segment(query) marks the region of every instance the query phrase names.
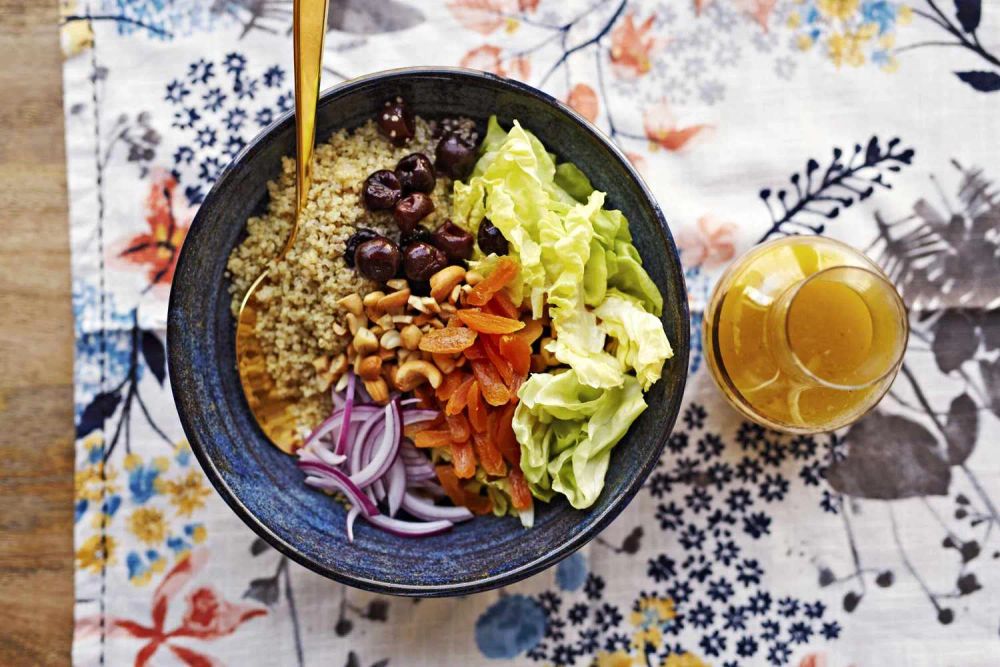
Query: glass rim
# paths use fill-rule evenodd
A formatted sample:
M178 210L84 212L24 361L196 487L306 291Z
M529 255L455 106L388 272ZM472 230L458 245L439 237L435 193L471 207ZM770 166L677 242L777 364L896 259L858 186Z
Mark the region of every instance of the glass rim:
M789 309L803 286L834 271L847 270L864 272L887 289L892 296L890 300L897 308L897 313L901 326L901 339L897 349L893 355L892 363L886 365L886 369L877 376L861 384L846 384L834 382L821 377L808 368L792 347L790 342L789 319L786 312L782 329L782 341L797 371L809 381L826 388L842 391L856 391L870 388L895 375L903 362L908 344L910 330L908 310L902 297L894 285L883 272L876 267L870 268L862 266L844 264L825 268L814 273L790 287L779 299L787 298Z

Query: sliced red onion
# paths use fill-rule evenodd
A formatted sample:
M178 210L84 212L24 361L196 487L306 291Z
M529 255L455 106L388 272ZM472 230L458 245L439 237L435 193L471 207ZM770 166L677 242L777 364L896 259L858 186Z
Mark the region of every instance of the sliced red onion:
M378 507L343 473L336 469L309 462L311 463L300 463L300 467L308 473L319 473L307 475L305 482L311 486L329 491L341 491L353 505L361 507L367 516L378 514Z
M338 466L346 460L345 456L336 454L319 445L315 444L313 446L300 448L298 455L301 461L320 461L332 466Z
M357 517L360 513L360 509L356 504L347 512L346 523L346 530L349 542L353 544L354 540L353 526Z
M389 516L395 516L401 504L406 488L407 477L406 468L401 458L398 455L383 479L385 484L387 497L388 511Z
M364 465L362 457L365 449L365 444L376 425L380 425L380 422L384 420L384 411L378 408L362 425L359 429L354 440L350 445L348 473L353 473L359 471Z
M400 403L401 407L405 408L419 404L422 399L414 397L413 398L403 399Z
M365 489L371 489L374 496L377 502L381 502L385 500L387 495L384 483L382 478L378 478L369 486Z
M307 446L324 438L332 434L339 434L343 421L344 412L341 408L332 413L330 417L323 421L307 438L303 446ZM354 406L351 417L352 423L356 421L363 421L373 413L380 410L373 406Z
M440 414L438 410L415 409L411 409L403 412L403 425L408 425L424 421L429 421L437 418Z
M373 451L371 461L361 470L352 474L350 479L359 487L363 487L382 477L393 463L398 452L401 439L401 416L398 402L392 401L386 408L385 428L382 439L377 448Z
M434 535L448 531L454 524L450 521L442 520L423 522L416 522L404 521L381 515L366 517L369 522L396 536L405 537L420 537Z
M528 528L532 528L534 523L534 503L532 506L525 510L518 510L518 516L521 521L523 527Z
M351 415L354 403L354 399L356 383L356 377L353 370L349 370L345 402L343 410L343 417L339 435L334 452L337 454L343 454L346 448L348 434L350 429Z
M427 520L446 520L456 522L472 519L474 515L466 507L446 506L437 506L432 502L407 491L403 497L401 507L416 518Z
M433 470L421 469L415 469L407 467L406 470L406 476L408 485L412 485L412 483L417 482L434 479L437 476Z

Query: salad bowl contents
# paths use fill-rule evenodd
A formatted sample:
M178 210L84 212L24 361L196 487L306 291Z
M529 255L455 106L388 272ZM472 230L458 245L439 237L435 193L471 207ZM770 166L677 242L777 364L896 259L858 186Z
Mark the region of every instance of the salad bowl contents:
M173 294L171 308L171 373L185 429L210 477L237 512L274 545L317 571L362 587L407 594L451 594L492 587L527 575L580 547L623 507L655 463L677 411L687 366L687 309L676 254L652 199L619 153L577 117L537 91L487 75L445 70L372 76L328 93L326 99L362 100L349 119L319 110L333 134L316 148L311 189L294 245L271 268L255 330L276 395L288 405L299 439L280 452L255 431L246 444L248 411L233 398L231 372L200 373L207 356L192 352L198 298ZM220 216L245 229L210 257L180 258L179 279L211 264L225 291L212 299L215 337L238 311L243 294L283 244L294 217L294 162L284 157L279 175L268 177L267 195L242 217L211 200L224 197L227 173L203 206L191 234ZM485 99L448 106L426 94L450 80L517 104L498 119ZM421 565L393 566L404 553L424 557ZM232 170L257 162L252 146ZM211 410L191 399L196 395L213 401ZM551 132L556 118L570 135Z

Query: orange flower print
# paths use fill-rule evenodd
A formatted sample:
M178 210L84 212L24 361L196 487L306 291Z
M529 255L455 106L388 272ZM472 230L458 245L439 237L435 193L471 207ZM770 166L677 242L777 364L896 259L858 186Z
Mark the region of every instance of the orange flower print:
M502 65L500 56L502 52L500 48L492 45L483 45L470 51L460 60L460 66L490 72L501 76L505 76L505 71Z
M203 550L197 550L179 561L158 586L150 603L150 626L136 620L114 617L84 617L77 622L76 631L78 639L104 632L108 638L142 639L146 642L137 652L134 662L135 667L144 667L162 647L168 650L182 663L194 667L207 667L219 664L214 658L189 647L174 643L175 639L196 639L207 642L235 633L245 622L268 613L266 609L253 605L231 602L223 598L210 586L198 586L187 597L187 606L179 625L171 630L167 630L166 623L171 602L205 565L209 554Z
M646 110L643 115L645 135L654 146L661 147L669 151L677 151L681 149L694 137L711 126L703 124L679 127L670 107L665 99Z
M179 254L190 225L192 214L177 191L177 179L165 170L159 169L151 173L152 182L146 200L146 220L150 231L135 235L118 254L128 262L148 267L150 286L161 284L167 285L171 283Z
M596 121L599 111L599 101L596 93L592 87L583 83L577 83L570 91L566 99L566 103L583 117L592 122Z
M725 264L732 259L735 253L734 235L736 228L735 223L721 222L709 216L703 216L698 221L696 230L686 227L679 231L677 237L677 243L682 252L685 264L692 267L699 266L708 269L713 269Z
M460 60L460 66L490 72L500 76L508 76L522 80L526 80L530 75L531 67L530 60L523 56L511 58L505 62L502 58L502 51L499 47L487 44L471 50Z
M524 56L512 58L507 64L508 69L509 67L511 77L519 80L526 81L530 76L531 68L530 59Z
M660 48L660 40L653 35L649 34L652 29L656 14L651 14L638 28L635 23L634 12L629 12L624 18L611 32L611 43L610 58L613 68L617 75L623 78L634 78L647 74L652 67L651 56Z
M517 20L514 16L518 11L528 13L534 12L538 5L539 0L453 0L446 4L453 17L464 27L484 35L490 34L502 26L507 24L509 30L517 26Z

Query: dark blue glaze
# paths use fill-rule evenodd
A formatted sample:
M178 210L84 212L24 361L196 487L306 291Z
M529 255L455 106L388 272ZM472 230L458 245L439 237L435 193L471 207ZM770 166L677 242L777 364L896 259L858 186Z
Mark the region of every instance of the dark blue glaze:
M483 123L494 112L506 127L515 119L536 134L550 151L582 168L597 188L608 193L607 205L624 212L647 270L664 293L663 322L675 352L661 379L646 396L649 407L613 452L603 493L592 509L577 512L563 500L538 504L535 528L525 531L515 518L480 517L439 536L419 539L397 538L357 520L354 545L347 543L344 527L345 510L332 499L305 486L293 461L268 443L250 415L235 371L234 326L224 270L229 253L240 239L247 218L266 209L266 182L279 174L281 156L294 154L294 119L287 113L248 145L220 177L201 207L189 232L176 271L170 301L168 336L170 379L183 428L198 459L218 492L250 527L279 550L313 571L353 586L393 594L427 596L467 594L509 584L554 564L592 539L627 505L655 464L677 416L688 367L689 318L684 280L674 243L658 205L626 158L595 128L557 100L529 86L487 74L458 69L418 68L379 73L348 82L324 92L317 113L318 142L340 128L352 128L373 117L385 99L401 94L422 117L467 116Z

